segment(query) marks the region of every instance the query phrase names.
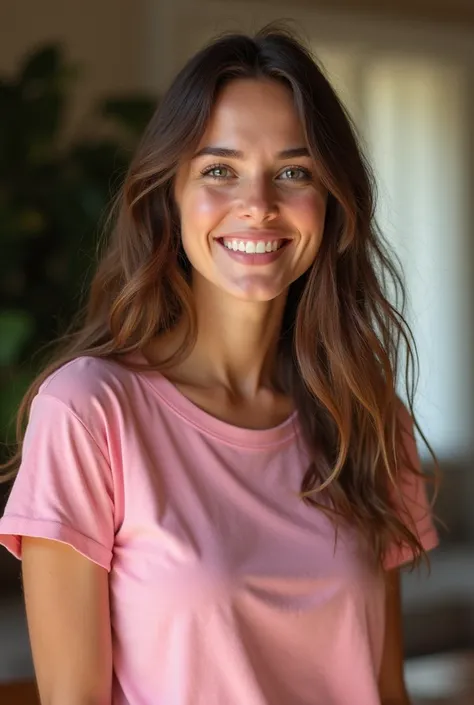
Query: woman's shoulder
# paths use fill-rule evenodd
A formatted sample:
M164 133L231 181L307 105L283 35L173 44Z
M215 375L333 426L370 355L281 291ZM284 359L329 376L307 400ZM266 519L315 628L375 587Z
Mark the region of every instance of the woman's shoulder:
M80 356L65 363L55 370L45 378L38 390L37 399L53 398L67 406L76 413L82 415L81 411L85 408L90 410L94 405L98 407L109 406L113 399L117 398L127 385L130 372L115 360L90 356Z

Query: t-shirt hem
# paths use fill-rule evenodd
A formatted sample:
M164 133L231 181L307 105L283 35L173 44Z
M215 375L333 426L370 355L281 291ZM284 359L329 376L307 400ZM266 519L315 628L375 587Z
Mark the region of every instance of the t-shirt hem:
M413 561L413 551L409 546L405 545L400 547L394 547L388 554L387 559L383 562L383 567L385 571L391 570ZM423 536L419 538L423 548L426 552L432 550L439 545L439 539L437 531L433 530L428 532Z
M26 537L50 539L69 545L85 557L109 571L111 567L112 552L92 539L69 527L58 522L46 520L4 515L0 520L0 543L18 559L22 560L22 537Z

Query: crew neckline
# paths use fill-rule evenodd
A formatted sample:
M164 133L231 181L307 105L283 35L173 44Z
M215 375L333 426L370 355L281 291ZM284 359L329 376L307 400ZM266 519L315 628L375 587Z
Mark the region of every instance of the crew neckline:
M298 410L293 411L288 418L276 426L264 429L255 429L245 428L231 424L214 416L197 405L178 389L176 385L160 372L152 369L137 372L158 395L161 399L174 413L206 435L215 437L225 442L247 448L261 449L290 442L296 435L299 429L297 422ZM127 356L130 360L145 365L149 364L144 354L139 350Z

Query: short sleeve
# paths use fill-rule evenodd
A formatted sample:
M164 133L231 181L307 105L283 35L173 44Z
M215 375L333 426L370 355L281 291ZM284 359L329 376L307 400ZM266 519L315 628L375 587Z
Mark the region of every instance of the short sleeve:
M65 402L51 395L39 393L33 401L24 441L21 465L8 500L4 514L0 521L0 543L21 560L22 536L51 539L68 544L95 563L110 570L114 538L114 516L113 485L111 469L106 457L90 431Z
M437 546L440 541L432 519L431 509L427 494L426 481L423 475L415 475L410 468L402 468L399 475L402 499L395 493L395 503L398 508L399 518L418 538L425 551L429 551ZM421 464L414 433L414 426L412 418L405 406L402 405L400 416L402 428L402 436L405 447L405 453L410 463L416 470L421 471ZM393 569L413 560L413 551L408 545L403 543L399 545L393 545L389 546L384 559L384 566L385 570Z

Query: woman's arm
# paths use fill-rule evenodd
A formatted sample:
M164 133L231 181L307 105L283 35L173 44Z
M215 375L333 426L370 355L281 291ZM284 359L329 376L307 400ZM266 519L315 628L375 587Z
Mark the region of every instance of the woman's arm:
M381 668L379 679L379 690L382 705L411 705L404 681L404 660L401 603L400 577L398 568L386 572L386 579L385 635Z
M42 705L111 705L112 658L108 584L108 572L80 554L70 546L51 540L23 538L23 579L27 618L37 682Z

